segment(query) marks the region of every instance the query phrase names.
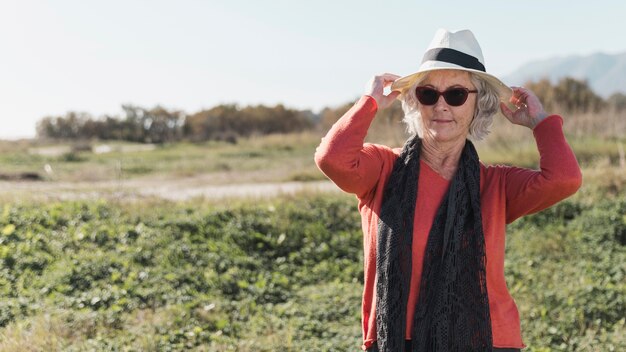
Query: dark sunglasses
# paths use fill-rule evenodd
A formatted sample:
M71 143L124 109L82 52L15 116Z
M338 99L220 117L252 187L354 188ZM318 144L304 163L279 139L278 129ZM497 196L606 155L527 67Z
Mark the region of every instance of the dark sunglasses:
M477 90L470 90L466 88L458 87L453 88L449 88L442 92L430 87L421 86L416 88L416 95L419 102L424 105L435 105L439 99L442 94L447 104L451 106L459 106L463 105L466 101L468 97L469 93L477 93Z

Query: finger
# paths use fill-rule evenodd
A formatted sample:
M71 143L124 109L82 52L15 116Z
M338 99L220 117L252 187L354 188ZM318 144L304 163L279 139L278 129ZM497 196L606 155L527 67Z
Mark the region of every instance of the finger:
M386 74L379 76L380 79L385 85L390 84L391 84L397 80L400 76L392 74Z
M386 96L390 99L393 100L394 100L400 95L400 91L393 91L391 92Z
M524 94L524 88L522 87L512 86L513 94L514 97L518 97Z
M516 105L518 108L519 109L523 109L528 107L528 98L526 95L522 95L524 96L519 97Z
M523 87L513 86L511 87L515 95L516 94L522 94L527 92L527 89Z
M527 99L527 95L523 93L519 93L517 94L513 93L515 94L511 97L510 102L514 105L518 107L525 106L526 104Z
M507 119L511 120L513 117L513 111L508 108L505 103L501 102L500 105L501 110L503 114Z
M395 79L393 80L400 78L401 76L395 74L389 73L385 73L380 76L382 76L386 78Z
M390 80L386 80L383 82L383 86L386 88L391 86L394 82L395 81Z
M393 74L387 73L383 73L385 74L380 74L375 76L376 79L385 82L392 82L400 78L400 76Z

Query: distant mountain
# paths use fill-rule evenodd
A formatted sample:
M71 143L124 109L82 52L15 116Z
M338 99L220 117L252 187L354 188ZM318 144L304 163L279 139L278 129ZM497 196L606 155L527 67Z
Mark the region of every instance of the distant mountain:
M594 91L599 95L605 98L616 92L626 93L626 52L619 54L610 54L598 53L587 56L577 56L557 57L539 61L531 62L524 65L512 73L502 78L504 82L510 85L521 85L529 81L535 81L545 78L549 78L553 83L564 77L570 77L582 80L586 80Z

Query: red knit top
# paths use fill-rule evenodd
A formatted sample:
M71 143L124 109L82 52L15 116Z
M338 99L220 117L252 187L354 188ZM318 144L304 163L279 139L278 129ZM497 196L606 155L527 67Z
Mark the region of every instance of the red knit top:
M551 115L538 124L533 131L540 154L540 170L534 170L500 165L490 166L480 165L481 212L486 249L486 260L487 286L494 347L525 348L521 335L519 314L515 303L508 291L504 275L505 225L524 215L542 210L575 193L581 185L582 177L578 163L562 132L562 118L557 115ZM316 150L315 160L319 168L341 189L357 196L362 221L364 252L364 289L362 299L362 313L363 351L371 346L376 339L376 255L378 216L382 203L384 187L401 150L364 142L369 127L376 114L377 106L375 99L364 95L348 112L335 123ZM429 233L437 210L450 183L422 161L420 169L414 227L412 273L406 320L406 340L411 338L413 315L418 296L424 253Z

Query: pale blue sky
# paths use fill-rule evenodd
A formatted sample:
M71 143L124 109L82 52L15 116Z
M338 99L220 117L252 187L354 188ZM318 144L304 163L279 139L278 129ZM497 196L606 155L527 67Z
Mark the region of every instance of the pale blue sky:
M482 47L488 72L498 75L508 74L528 61L572 54L585 55L596 52L617 53L626 52L626 2L605 0L587 1L428 1L318 0L314 1L190 0L113 0L101 1L57 0L1 0L0 6L0 117L3 122L0 139L34 135L36 121L47 115L62 115L69 111L84 111L96 116L120 113L121 104L130 103L145 107L158 105L191 113L223 103L285 105L296 108L318 110L325 106L336 106L359 96L369 78L376 73L388 72L404 75L414 70L437 28L459 29L468 28L474 32Z

